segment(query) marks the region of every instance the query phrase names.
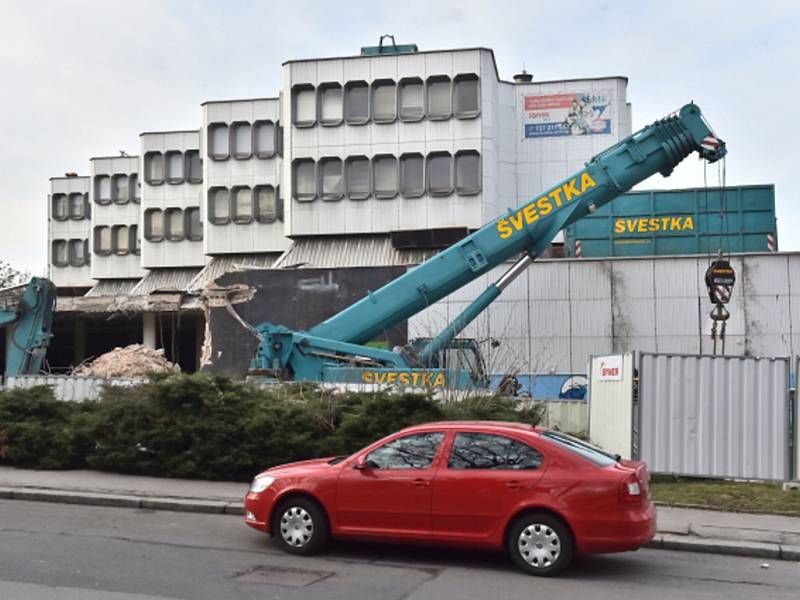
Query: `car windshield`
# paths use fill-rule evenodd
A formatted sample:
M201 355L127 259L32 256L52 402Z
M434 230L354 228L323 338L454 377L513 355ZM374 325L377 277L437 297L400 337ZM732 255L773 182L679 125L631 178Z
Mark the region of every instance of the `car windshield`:
M549 430L542 433L541 437L553 442L566 449L582 457L596 465L602 467L616 463L619 458L575 437L556 431Z

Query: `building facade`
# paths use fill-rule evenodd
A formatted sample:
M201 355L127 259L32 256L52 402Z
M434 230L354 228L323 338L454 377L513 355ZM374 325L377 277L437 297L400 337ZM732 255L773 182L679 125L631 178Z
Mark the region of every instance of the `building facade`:
M91 249L90 245L91 225L91 204L89 198L90 177L66 176L50 178L50 193L48 199L48 269L49 277L58 288L90 288L94 282L91 276Z

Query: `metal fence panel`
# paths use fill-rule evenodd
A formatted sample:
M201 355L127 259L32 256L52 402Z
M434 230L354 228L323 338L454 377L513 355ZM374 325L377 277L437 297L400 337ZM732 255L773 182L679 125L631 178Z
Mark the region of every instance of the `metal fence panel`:
M640 357L639 372L640 381L639 406L640 458L647 463L651 471L701 476L754 479L785 480L790 476L789 445L789 389L790 359L761 359L732 356L667 355L642 353Z
M132 386L145 383L147 379L129 379L117 378L109 379L69 376L43 375L31 375L27 376L11 376L6 378L5 387L9 389L20 388L28 388L41 385L51 386L56 399L64 401L74 401L95 400L99 398L104 386Z

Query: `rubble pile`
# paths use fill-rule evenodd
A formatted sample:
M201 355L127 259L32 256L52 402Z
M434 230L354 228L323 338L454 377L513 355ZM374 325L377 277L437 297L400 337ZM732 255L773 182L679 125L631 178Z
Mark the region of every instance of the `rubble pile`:
M144 377L148 372L180 372L179 366L170 362L165 358L163 349L156 350L137 344L124 347L117 347L88 363L80 365L74 370L74 375L88 377L111 378L117 377L130 378Z

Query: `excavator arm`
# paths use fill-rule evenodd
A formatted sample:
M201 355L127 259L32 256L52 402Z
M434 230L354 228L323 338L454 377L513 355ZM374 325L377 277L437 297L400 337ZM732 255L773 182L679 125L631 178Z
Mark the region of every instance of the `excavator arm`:
M424 384L446 381L447 386L462 387L470 383L462 373L429 373L437 353L498 296L552 240L560 230L607 203L655 173L668 176L677 164L694 151L711 163L726 155L726 145L714 135L696 104L688 104L675 113L644 128L592 158L580 171L494 220L472 234L347 308L305 332L292 330L265 322L257 327L261 340L252 368L277 378L296 380ZM418 351L400 353L362 346L382 332L416 314L470 282L515 257L519 257L514 265L495 283L491 285L443 331ZM415 370L425 371L429 378L415 377ZM382 382L374 380L387 370Z
M52 334L52 325L56 296L55 286L47 279L35 277L25 287L21 295L0 306L0 333L5 329L6 349L5 376L35 374L40 372Z

